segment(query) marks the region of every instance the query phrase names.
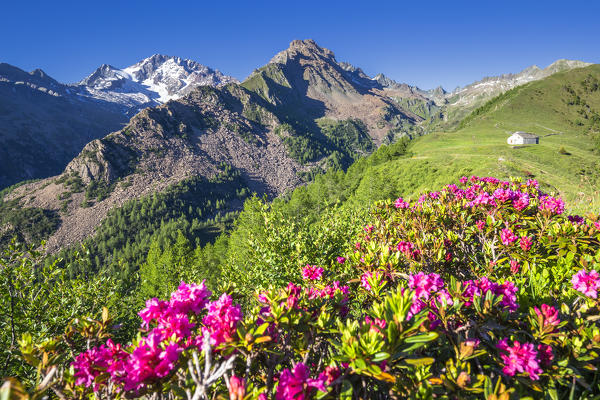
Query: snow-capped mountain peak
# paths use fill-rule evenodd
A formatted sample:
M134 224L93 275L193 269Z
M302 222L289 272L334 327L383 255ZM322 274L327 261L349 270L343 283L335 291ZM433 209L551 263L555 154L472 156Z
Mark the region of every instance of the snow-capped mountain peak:
M136 113L143 108L164 103L170 100L179 98L198 86L206 85L219 87L231 82L238 82L235 78L230 77L194 61L160 54L156 54L130 66L122 69L107 64L103 64L93 73L75 85L79 90L80 94L86 97L100 99L120 104L128 114Z

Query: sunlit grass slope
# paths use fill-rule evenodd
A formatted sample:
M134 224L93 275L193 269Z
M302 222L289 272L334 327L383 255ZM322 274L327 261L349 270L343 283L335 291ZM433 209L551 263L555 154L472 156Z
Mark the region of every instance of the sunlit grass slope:
M575 211L596 212L600 209L600 147L598 143L598 133L600 129L600 64L556 74L544 79L514 89L492 100L465 119L456 132L438 132L417 139L410 147L411 156L397 159L369 169L357 189L354 198L359 201L385 194L400 193L408 197L427 189L433 189L467 174L490 175L500 177L519 176L537 178L545 190L560 193ZM511 133L520 130L540 135L540 145L510 147L506 140Z

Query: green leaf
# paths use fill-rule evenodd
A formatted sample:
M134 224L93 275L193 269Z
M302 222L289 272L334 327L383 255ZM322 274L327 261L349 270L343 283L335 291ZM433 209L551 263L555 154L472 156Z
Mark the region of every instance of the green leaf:
M267 328L268 328L269 324L268 322L265 322L256 329L255 334L256 335L258 336L263 334Z
M405 359L404 362L409 365L414 366L422 366L429 365L433 364L435 360L433 358L429 357L423 357L425 358L413 359Z
M390 357L389 353L383 352L380 352L376 353L372 360L374 362L380 362Z
M366 369L366 364L364 360L359 358L354 361L354 364L358 370L362 370Z
M405 339L406 344L407 343L424 343L432 341L438 338L439 334L435 332L428 332L426 333L409 337Z

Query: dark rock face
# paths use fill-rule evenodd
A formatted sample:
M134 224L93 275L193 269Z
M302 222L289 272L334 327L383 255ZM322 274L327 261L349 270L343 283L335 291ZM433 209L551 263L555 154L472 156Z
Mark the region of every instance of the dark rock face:
M160 55L155 55L125 69L119 69L106 63L76 85L62 84L48 76L44 71L37 69L29 73L8 64L0 63L0 189L23 180L44 178L60 173L71 159L79 153L86 143L120 129L131 117L144 108L159 105L172 98L182 97L200 85L221 86L236 80L217 71L190 60Z
M0 189L23 180L48 177L60 173L68 162L81 151L82 147L89 141L103 136L112 130L118 130L128 119L109 103L98 101L91 102L78 100L71 92L68 86L59 83L40 70L29 73L7 64L0 64Z

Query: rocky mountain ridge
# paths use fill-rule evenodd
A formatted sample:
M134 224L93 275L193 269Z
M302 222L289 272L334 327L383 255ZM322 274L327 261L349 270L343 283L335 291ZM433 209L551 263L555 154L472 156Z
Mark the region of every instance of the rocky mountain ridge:
M446 112L446 117L451 119L453 123L457 123L465 116L475 109L494 97L499 95L515 87L534 81L542 79L556 73L572 69L585 67L593 64L581 61L560 59L543 69L535 65L528 67L517 73L510 73L497 76L487 77L461 88L459 88L445 95L445 99L448 104Z
M124 69L103 65L77 84L63 84L50 77L41 68L29 73L6 63L0 63L0 189L23 180L42 178L60 173L69 161L79 153L85 144L120 128L134 115L144 108L159 105L169 100L182 97L198 86L206 85L219 87L236 80L210 68L190 60L160 55L155 55Z
M177 57L156 54L131 66L121 69L105 64L100 67L90 75L73 86L79 95L93 99L99 99L118 104L122 106L125 113L131 116L146 107L159 105L171 100L180 98L198 86L210 86L219 87L231 82L238 82L235 78L223 74L219 71L190 60Z
M48 251L54 251L90 236L109 210L144 195L162 191L169 186L193 177L213 178L224 164L239 170L250 192L275 197L302 184L302 175L313 170L326 168L331 161L342 162L381 143L390 131L402 128L402 123L416 125L422 118L401 106L387 95L402 91L384 88L358 71L338 64L332 52L309 40L292 42L289 48L277 54L272 61L240 84L230 83L220 87L198 86L182 97L159 106L143 109L124 128L87 144L78 156L71 161L60 176L24 185L14 190L6 199L18 201L21 207L48 210L60 214L60 225L48 241ZM111 87L122 79L118 71L105 67L105 72L115 74L115 79L101 80L91 77L85 84ZM297 158L310 147L316 151L307 159Z

